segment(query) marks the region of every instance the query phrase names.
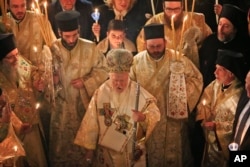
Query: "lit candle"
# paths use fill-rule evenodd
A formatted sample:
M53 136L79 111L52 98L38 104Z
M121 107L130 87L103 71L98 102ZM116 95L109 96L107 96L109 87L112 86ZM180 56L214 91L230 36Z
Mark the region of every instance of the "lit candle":
M40 103L36 103L36 110L40 107Z
M185 25L188 15L186 15L183 19L182 27L181 36L180 45L179 43L180 47L179 45L180 49L179 55L181 56L182 55L183 45L183 37L184 33Z
M174 19L175 15L172 15L171 20L172 36L173 36L173 48L175 51L175 59L176 57L176 47L175 36L175 32Z
M99 19L99 18L98 14L99 15L98 9L96 8L95 9L95 13L96 19L95 20L97 24Z
M41 13L40 6L38 0L35 0L38 11L38 13Z
M31 10L34 11L35 11L35 6L33 2L31 4Z
M39 63L38 57L37 54L37 47L35 45L33 48L36 60L36 65L40 64Z
M99 13L97 8L95 8L95 13L94 11L91 15L94 20L95 20L96 24L98 24L99 16L100 18L100 13ZM96 35L97 42L99 42L99 36L101 35L97 34L99 35Z
M204 118L205 116L204 120L207 121L207 117L205 108L206 102L206 101L207 100L203 99L202 103L204 111Z
M18 147L15 145L13 148L15 153L14 158L14 165L12 166L16 167L16 163L17 153Z

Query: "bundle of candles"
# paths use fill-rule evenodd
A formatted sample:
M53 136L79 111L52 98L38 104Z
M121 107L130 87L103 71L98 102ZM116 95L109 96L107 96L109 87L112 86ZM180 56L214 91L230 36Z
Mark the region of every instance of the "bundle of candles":
M33 1L31 5L31 10L35 12L38 22L40 26L43 37L47 46L51 46L53 41L52 40L51 32L50 28L49 19L48 21L47 5L47 1L43 2L44 10L44 14L41 10L40 5L38 1L39 0L35 0L35 4Z
M10 32L11 30L11 28L9 24L8 25L7 16L7 0L0 0L0 5L2 13L2 21L6 29L6 32Z

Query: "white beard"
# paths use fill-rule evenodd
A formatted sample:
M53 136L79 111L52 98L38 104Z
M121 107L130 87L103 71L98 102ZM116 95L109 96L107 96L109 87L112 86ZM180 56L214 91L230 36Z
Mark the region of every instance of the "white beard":
M16 67L12 67L12 66L6 63L0 62L0 71L2 71L2 72L9 81L15 84L17 83L19 77L18 76L17 70Z

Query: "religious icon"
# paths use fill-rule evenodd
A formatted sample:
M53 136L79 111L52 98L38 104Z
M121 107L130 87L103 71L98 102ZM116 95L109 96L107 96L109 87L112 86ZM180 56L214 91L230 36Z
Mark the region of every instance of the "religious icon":
M118 115L115 120L114 122L116 125L116 130L124 134L126 134L126 130L130 130L132 126L130 122L129 123L130 117L127 115Z

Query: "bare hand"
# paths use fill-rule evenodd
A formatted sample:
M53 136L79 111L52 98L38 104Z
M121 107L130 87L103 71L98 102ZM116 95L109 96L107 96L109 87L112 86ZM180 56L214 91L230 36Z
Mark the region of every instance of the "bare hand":
M222 5L218 4L215 4L214 7L214 11L216 15L220 15L222 9Z
M93 33L96 37L99 36L100 36L101 27L100 26L98 23L93 23L92 27L92 31Z
M71 84L74 88L79 89L84 87L84 84L82 79L75 79L71 81Z
M204 122L203 127L204 125L204 128L210 131L214 131L216 127L216 123L212 122Z
M54 85L55 85L59 84L60 78L58 73L53 73L53 81Z
M4 123L8 123L10 122L11 112L10 108L6 101L5 97L2 93L2 89L1 91L0 100L0 121Z
M86 152L85 159L89 164L91 164L93 159L94 153L94 151L93 150L89 150Z
M21 134L25 134L31 132L32 128L32 125L28 123L22 123L20 131Z
M45 87L45 83L44 79L40 78L39 80L35 80L33 83L34 88L39 91L41 92L44 91Z
M138 111L134 110L132 110L133 114L132 115L133 120L136 122L141 122L145 120L146 116L142 113Z
M2 115L0 118L1 122L4 123L9 123L10 122L11 112L9 108L10 107L3 107L2 110L2 111L1 110L0 112L2 112L1 115Z

